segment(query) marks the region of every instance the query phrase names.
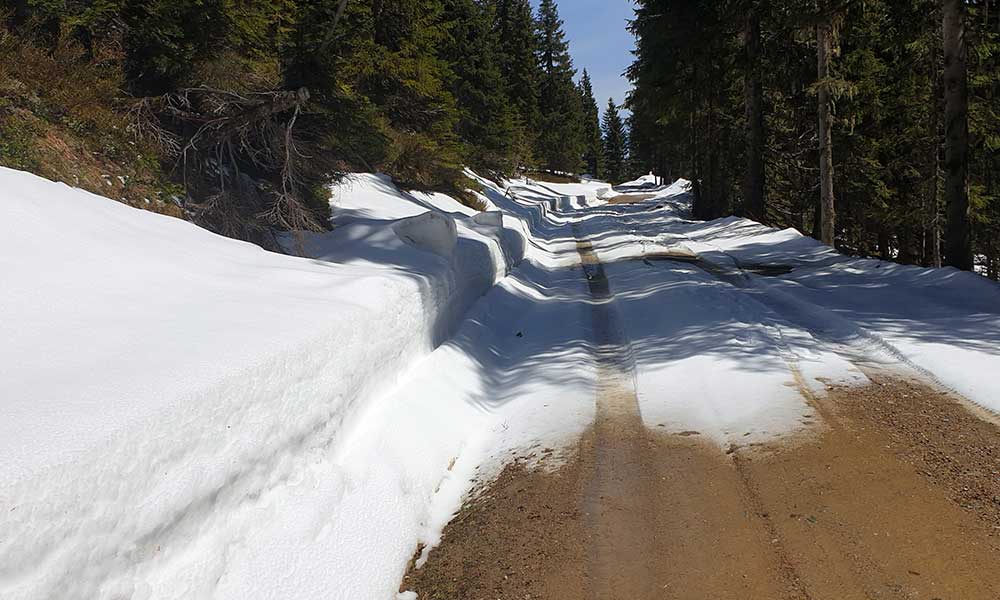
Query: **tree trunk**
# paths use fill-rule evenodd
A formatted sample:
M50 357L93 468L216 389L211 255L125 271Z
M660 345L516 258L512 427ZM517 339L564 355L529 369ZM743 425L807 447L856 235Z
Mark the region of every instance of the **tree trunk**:
M745 26L746 79L745 86L745 108L747 123L747 168L744 185L744 192L747 216L762 223L767 223L765 196L764 147L765 146L764 133L763 94L760 69L761 37L759 7L750 4L747 11Z
M884 224L879 226L878 237L878 250L880 259L887 261L892 260L892 255L889 232Z
M715 113L715 98L713 90L709 94L709 103L707 113L707 142L706 171L704 175L707 191L706 195L708 199L706 203L707 215L709 219L720 218L718 206L717 190L716 186L718 166L717 152L718 148L714 117Z
M930 202L927 228L930 234L928 239L929 253L929 265L933 267L942 267L941 245L940 202L941 142L942 133L941 128L940 109L941 87L940 76L939 45L932 43L930 51L930 77L932 78L930 116L930 138L932 142Z
M343 16L348 0L340 0L333 20L328 29L325 37L318 51L320 53L324 53L328 51L330 45L336 38L337 33L336 28L338 23Z
M947 216L944 245L944 263L964 270L972 270L973 262L967 181L968 175L968 102L965 27L965 0L943 0L942 34L944 57L945 131L945 184L944 189L947 206Z
M822 225L821 203L818 198L813 204L812 226L811 233L811 237L817 240L821 240L822 232L821 233Z
M833 187L833 169L830 106L830 87L828 82L832 32L829 17L823 16L816 27L817 43L818 113L819 156L820 178L820 211L821 215L820 232L820 241L833 247L835 240L835 205Z

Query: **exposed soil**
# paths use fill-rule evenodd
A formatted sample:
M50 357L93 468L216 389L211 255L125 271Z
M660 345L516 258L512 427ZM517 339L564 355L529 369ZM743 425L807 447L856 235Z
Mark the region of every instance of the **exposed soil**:
M611 599L889 598L1000 599L1000 462L996 459L1000 430L937 391L908 382L884 381L862 389L834 390L824 402L835 416L813 437L789 446L778 444L725 451L701 442L697 434L667 435L625 423L592 428L581 440L576 456L558 470L527 469L521 461L513 464L462 509L423 569L411 571L401 588L417 591L420 598L473 600L482 598Z
M649 199L653 198L658 194L650 193L644 193L642 194L622 194L611 198L606 201L610 204L629 204L642 202Z
M868 374L876 383L863 389L833 390L833 397L838 407L852 422L867 423L884 438L888 450L934 484L946 490L953 502L985 519L1000 536L1000 430L997 425L999 418L946 392L912 382L895 380Z

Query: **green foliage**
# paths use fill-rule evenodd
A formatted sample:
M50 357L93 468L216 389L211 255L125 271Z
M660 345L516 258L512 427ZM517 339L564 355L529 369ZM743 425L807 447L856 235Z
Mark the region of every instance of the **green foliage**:
M0 63L0 165L26 170L131 204L170 214L180 214L175 205L162 202L170 187L152 148L146 144L136 143L127 130L127 121L115 107L122 80L116 49L93 44L88 48L74 34L60 33L53 39L48 35L18 35L0 27L0 54L7 59Z
M583 111L582 133L584 142L584 163L588 173L595 177L604 177L603 160L603 153L600 118L599 110L595 99L591 79L585 68L578 85Z
M14 119L0 113L0 165L21 170L35 171L40 167L35 147L34 141L38 133L37 129L28 121L23 119Z
M760 20L765 122L765 189L768 222L814 234L818 210L817 89L822 85L832 92L834 180L838 247L847 252L928 265L938 262L944 209L941 166L944 134L940 3L935 0L873 0L838 2L751 0L724 2L720 0L640 0L632 30L637 36L637 55L627 74L635 85L630 97L630 170L636 175L651 169L669 177L683 176L693 181L698 215L706 218L741 212L745 202L741 182L747 166L745 32L747 16L751 10ZM1000 13L981 3L968 3L967 38L969 46L970 120L970 187L975 251L986 271L1000 267L1000 191L997 184L1000 114ZM821 19L834 24L834 50L829 78L817 81L815 24Z
M580 97L573 80L575 74L555 0L541 0L536 28L538 40L536 54L541 70L541 78L539 88L539 110L538 133L536 141L536 156L540 165L551 171L576 172L581 167L584 149L583 128L583 109Z
M627 72L637 86L628 101L633 113L634 161L641 169L687 176L693 183L698 200L694 210L700 217L715 217L731 211L738 179L733 176L734 165L722 158L734 153L735 142L742 134L740 113L727 111L727 101L740 89L734 66L738 58L735 13L722 3L709 1L683 2L667 0L640 1L631 29L637 37L636 59Z
M502 90L503 82L498 62L498 38L493 34L491 15L485 6L472 0L444 0L446 37L440 49L440 57L451 69L448 88L456 101L458 112L457 135L465 147L468 165L487 173L506 174L513 172L513 138L515 125L514 114Z
M516 167L535 163L533 154L539 120L539 86L542 76L536 53L535 20L529 0L494 0L494 30L497 36L497 49L498 63L508 106L511 110L513 122L512 157Z
M136 95L158 95L192 83L187 77L193 66L220 51L228 36L230 24L224 0L124 0L120 16L125 26L124 46L125 52L124 69L129 90Z
M626 165L626 131L617 106L612 98L610 98L602 120L603 136L603 151L604 175L611 183L619 183L624 180Z
M970 71L969 82L970 97L969 124L971 137L970 184L970 203L972 207L974 251L982 256L983 268L990 277L1000 280L1000 13L988 3L975 3L969 6Z
M140 164L183 187L186 216L221 233L273 246L272 230L328 227L327 186L348 171L383 171L407 188L445 191L467 199L466 165L497 177L540 164L555 170L574 171L581 165L583 110L555 3L545 0L537 24L529 0L67 0L12 0L2 33L31 49L28 63L40 65L29 78L25 69L9 85L30 87L7 98L0 89L0 159L6 164L43 170L52 157L38 154L39 138L52 133L50 126L103 160Z

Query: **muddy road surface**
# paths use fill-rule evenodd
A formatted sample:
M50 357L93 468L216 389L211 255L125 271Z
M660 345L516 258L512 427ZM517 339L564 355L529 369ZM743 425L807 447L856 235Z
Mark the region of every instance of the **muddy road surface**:
M867 386L831 387L822 397L801 389L816 418L807 431L773 441L721 446L696 430L670 433L644 424L637 403L630 347L619 321L605 271L588 241L577 232L582 269L592 296L595 354L600 376L595 394L596 420L565 459L552 460L526 455L508 465L495 480L481 483L445 531L443 540L420 569L410 568L399 589L415 591L421 600L578 600L865 599L1000 600L1000 427L961 399L928 383L870 370ZM789 386L802 381L790 371Z

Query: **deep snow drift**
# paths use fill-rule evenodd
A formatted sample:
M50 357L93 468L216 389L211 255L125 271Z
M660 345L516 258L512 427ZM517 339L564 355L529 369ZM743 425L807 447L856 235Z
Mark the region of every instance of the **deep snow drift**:
M643 179L625 190L655 197L634 205L603 205L611 190L602 182L562 185L513 180L504 188L480 179L487 212L477 213L442 195L403 193L382 175L358 175L335 189L336 230L284 241L308 259L279 255L23 173L0 168L0 381L0 598L392 598L417 544L432 544L475 478L489 478L511 454L557 453L571 444L593 418L595 374L590 297L573 230L588 238L604 266L624 332L645 423L671 431L697 430L722 447L803 431L816 419L797 386L822 394L828 381L863 382L865 368L899 368L933 377L987 407L1000 410L1000 291L991 281L949 269L923 269L844 257L793 231L777 231L735 217L704 223L686 220L690 202L683 180L665 188Z
M573 263L526 236L539 209L525 209L517 216L477 215L446 196L402 193L383 176L359 175L336 189L339 223L333 233L286 240L315 259L279 255L12 169L0 169L3 221L0 237L0 363L4 390L0 423L0 596L5 598L238 597L380 597L392 593L418 540L433 539L482 460L472 451L486 433L523 445L532 428L515 440L499 407L511 398L506 390L489 388L508 376L495 366L513 361L494 350L482 366L453 344L488 348L497 329L555 315L527 311L525 303L544 293L515 275L493 290L491 303L426 364L415 367L452 333L472 304L532 251L539 261ZM548 385L586 395L586 358L580 348L566 350L563 360L581 365L572 383L557 374L515 387L520 403ZM462 470L451 489L442 480ZM446 507L434 513L435 492ZM534 430L552 429L539 418ZM486 190L503 202L502 191Z

